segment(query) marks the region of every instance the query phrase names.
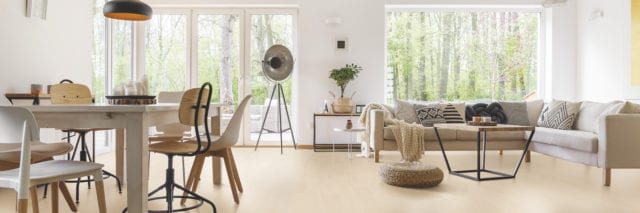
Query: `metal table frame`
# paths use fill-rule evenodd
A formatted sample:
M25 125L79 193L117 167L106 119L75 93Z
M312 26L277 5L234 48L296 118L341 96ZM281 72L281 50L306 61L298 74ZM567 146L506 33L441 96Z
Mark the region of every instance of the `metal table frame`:
M513 174L508 174L501 172L486 169L486 150L487 136L486 138L487 130L481 130L477 132L477 168L470 170L452 170L443 146L437 127L434 127L435 132L448 170L450 174L473 180L480 181L493 180L508 179L515 178L521 165L524 158L528 150L530 143L535 132L535 129L531 131L520 158L517 165L514 170ZM482 177L482 172L494 174L498 176L490 177ZM475 173L475 176L466 174L467 173ZM482 153L482 159L481 156L481 151Z

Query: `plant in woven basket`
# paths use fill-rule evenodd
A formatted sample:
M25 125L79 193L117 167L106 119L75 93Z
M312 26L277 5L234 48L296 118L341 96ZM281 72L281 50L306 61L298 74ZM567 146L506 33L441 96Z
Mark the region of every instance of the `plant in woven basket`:
M329 78L333 79L336 83L340 90L340 97L335 97L333 105L334 112L351 112L353 107L351 101L351 97L344 97L344 93L348 83L354 80L362 69L363 68L355 64L347 64L341 68L332 69L330 72Z
M349 82L353 80L357 77L359 73L362 69L363 68L355 64L346 64L345 67L330 70L330 78L336 81L336 83L340 89L341 93L340 98L344 98L344 92Z

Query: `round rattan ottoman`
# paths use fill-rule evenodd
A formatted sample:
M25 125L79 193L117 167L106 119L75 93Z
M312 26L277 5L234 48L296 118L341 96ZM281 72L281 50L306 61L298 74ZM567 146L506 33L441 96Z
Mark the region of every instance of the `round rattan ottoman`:
M379 170L379 174L382 178L384 182L390 185L406 187L430 187L438 185L442 182L444 175L443 171L439 168L431 164L417 163L393 163L382 165Z

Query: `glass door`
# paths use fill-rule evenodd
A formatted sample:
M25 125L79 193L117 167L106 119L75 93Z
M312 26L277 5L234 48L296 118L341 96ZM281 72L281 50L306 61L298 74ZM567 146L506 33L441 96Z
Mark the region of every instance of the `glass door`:
M267 79L262 70L262 62L265 53L271 45L280 44L286 46L291 50L295 59L294 32L296 21L295 10L250 10L246 15L247 24L246 28L249 35L246 39L249 45L246 48L249 57L246 59L248 76L248 89L253 96L248 117L245 130L249 137L245 142L253 145L256 143L261 130L262 121L266 118L260 141L261 146L280 145L280 132L284 133L282 137L285 145L292 145L291 138L292 131L286 116L285 105L288 109L292 123L295 119L295 113L292 109L291 80L289 79L281 82L284 92L284 96L287 101L280 106L281 112L281 116L282 128L279 128L278 109L278 102L277 91L272 100L269 104L275 83ZM268 114L266 114L267 108L270 108Z

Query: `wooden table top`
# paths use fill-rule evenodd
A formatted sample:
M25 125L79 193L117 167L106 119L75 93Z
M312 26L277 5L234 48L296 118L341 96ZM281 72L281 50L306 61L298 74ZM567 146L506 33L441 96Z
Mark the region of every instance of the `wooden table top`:
M468 125L463 123L459 123L453 124L449 123L451 124L434 124L434 127L437 128L450 129L468 131L476 132L485 131L531 131L535 130L535 126L523 126L515 125L499 124L496 126L478 126Z
M5 97L10 98L37 98L35 97L42 98L50 98L50 94L40 94L22 93L5 93Z

